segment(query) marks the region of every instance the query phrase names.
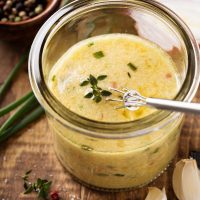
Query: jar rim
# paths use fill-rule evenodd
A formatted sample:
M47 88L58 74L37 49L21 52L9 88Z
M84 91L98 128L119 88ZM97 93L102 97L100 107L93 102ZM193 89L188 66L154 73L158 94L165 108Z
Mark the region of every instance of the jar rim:
M101 122L92 120L79 115L67 109L51 94L42 77L42 72L41 68L42 64L41 59L43 52L44 45L48 37L49 30L58 22L60 18L66 14L76 14L77 10L91 9L98 6L115 5L133 5L143 3L157 9L176 24L180 29L180 34L187 45L186 46L189 53L188 58L188 68L194 68L193 77L190 77L190 81L186 78L179 93L175 99L177 99L187 81L192 82L188 91L181 100L190 102L194 96L198 88L200 77L200 69L198 68L199 62L199 55L198 46L191 32L187 26L175 13L165 6L157 2L153 1L149 2L148 0L129 0L125 1L121 0L101 0L97 2L96 0L84 0L80 2L77 0L60 9L46 21L37 34L32 45L29 57L29 77L34 94L47 113L54 117L58 121L69 128L77 131L80 133L92 136L104 138L117 138L134 137L146 134L162 127L166 125L178 117L180 113L165 111L158 111L139 120L127 122ZM54 109L59 106L58 110ZM191 62L192 58L194 62ZM48 101L50 97L51 101Z

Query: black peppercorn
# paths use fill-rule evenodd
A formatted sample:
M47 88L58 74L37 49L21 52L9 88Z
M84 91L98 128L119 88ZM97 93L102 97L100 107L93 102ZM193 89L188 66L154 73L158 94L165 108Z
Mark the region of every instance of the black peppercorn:
M3 16L3 11L0 7L0 18L4 17Z
M40 14L42 12L43 12L46 6L47 2L47 0L0 0L0 21L6 22L7 21L17 22L21 21L26 20Z
M23 8L23 3L20 2L16 4L16 7L17 11L24 9Z

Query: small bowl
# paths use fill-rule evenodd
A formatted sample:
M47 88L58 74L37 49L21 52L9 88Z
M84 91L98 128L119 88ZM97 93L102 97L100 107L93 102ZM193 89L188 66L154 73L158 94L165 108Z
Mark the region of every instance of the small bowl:
M10 41L18 40L23 39L33 39L33 38L39 29L40 27L48 17L54 13L59 7L61 0L48 0L47 3L46 7L43 12L36 16L27 20L22 21L18 22L1 22L0 20L0 36L1 40Z

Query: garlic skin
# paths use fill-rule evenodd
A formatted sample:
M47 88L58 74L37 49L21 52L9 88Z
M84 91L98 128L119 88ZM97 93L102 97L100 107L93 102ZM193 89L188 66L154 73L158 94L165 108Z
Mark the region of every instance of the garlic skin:
M167 200L165 189L164 187L162 191L159 189L155 187L149 187L148 190L149 188L149 192L146 198L144 199L147 200Z
M183 159L176 164L172 179L173 187L174 191L176 195L179 200L196 200L200 199L200 182L199 171L197 165L196 160L192 159Z

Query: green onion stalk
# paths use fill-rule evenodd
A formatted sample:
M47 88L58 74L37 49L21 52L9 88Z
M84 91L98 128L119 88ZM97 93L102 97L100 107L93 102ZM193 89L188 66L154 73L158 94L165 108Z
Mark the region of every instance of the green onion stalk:
M44 110L43 109L39 104L32 91L31 91L27 93L27 94L11 103L0 109L0 117L1 117L15 109L18 108L15 113L10 116L1 126L0 129L0 143L4 141L24 128L29 124L33 122L39 118L40 116L44 114ZM26 54L22 55L19 61L14 67L0 88L0 99L2 99L3 95L7 92L11 83L19 71L20 69L27 59L28 55L28 53L24 53Z

